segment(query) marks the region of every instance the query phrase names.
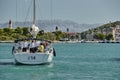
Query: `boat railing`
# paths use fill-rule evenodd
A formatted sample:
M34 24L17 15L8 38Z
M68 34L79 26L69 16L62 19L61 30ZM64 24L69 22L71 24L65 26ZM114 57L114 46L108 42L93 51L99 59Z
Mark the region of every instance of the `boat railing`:
M53 53L53 49L52 48L48 50L44 50L44 52L39 52L41 51L37 50L34 52L30 52L30 49L28 49L25 51L21 50L23 49L18 48L14 48L13 51L13 53Z

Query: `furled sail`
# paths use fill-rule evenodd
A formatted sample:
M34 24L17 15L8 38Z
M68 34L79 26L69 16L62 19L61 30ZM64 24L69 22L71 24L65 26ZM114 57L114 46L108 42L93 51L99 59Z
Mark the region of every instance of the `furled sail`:
M33 24L30 30L30 32L33 38L37 38L36 37L39 31L39 28L34 24Z

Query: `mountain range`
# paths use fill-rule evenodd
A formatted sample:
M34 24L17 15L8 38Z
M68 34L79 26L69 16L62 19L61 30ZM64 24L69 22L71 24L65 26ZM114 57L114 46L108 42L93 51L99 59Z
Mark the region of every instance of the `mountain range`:
M82 32L92 28L100 27L99 26L103 24L79 24L75 22L68 20L39 20L37 21L37 25L41 31L42 30L49 32L55 31L56 25L58 28L58 30L60 30L64 32L66 32L67 28L69 28L69 32ZM23 27L28 26L29 28L32 24L32 22L31 21L28 21L24 22L12 22L13 28L19 27ZM8 27L8 23L9 22L0 24L0 28L4 28Z

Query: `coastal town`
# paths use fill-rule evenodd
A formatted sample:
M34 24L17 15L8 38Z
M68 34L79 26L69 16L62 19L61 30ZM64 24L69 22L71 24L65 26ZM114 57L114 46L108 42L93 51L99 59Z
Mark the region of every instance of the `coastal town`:
M85 40L85 41L90 42L94 41L92 42L98 42L105 43L103 42L107 43L105 42L110 43L108 42L117 43L115 42L119 43L120 41L120 27L119 23L120 25L119 21L117 21L115 22L106 24L96 28L92 29L89 30L82 33L81 34L85 35L83 34L87 35L85 37L83 36Z
M59 30L60 26L56 26L54 31L52 32L45 32L44 30L40 30L38 36L37 34L37 38L40 38L45 40L49 40L53 42L69 42L73 43L78 42L82 43L91 42L109 43L119 43L120 41L120 21L115 21L117 22L112 22L99 26L95 28L91 29L81 32L70 32L69 25L68 28L67 27L66 31ZM30 37L29 30L29 28L25 27L19 28L21 27L13 28L12 25L12 21L10 20L9 19L8 26L7 28L0 28L0 34L1 32L0 36L1 34L0 38L0 42L13 42L15 39L28 38Z

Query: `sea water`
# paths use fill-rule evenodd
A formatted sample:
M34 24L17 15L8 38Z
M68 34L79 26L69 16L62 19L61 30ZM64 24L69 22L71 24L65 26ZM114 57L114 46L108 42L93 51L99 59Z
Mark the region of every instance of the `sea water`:
M5 64L0 64L0 80L120 80L120 44L114 43L63 43L54 43L53 45L56 51L56 55L58 56L54 57L54 58L52 63L47 65L23 65ZM13 57L11 53L11 51L13 43L0 43L0 60L8 60L13 59Z

